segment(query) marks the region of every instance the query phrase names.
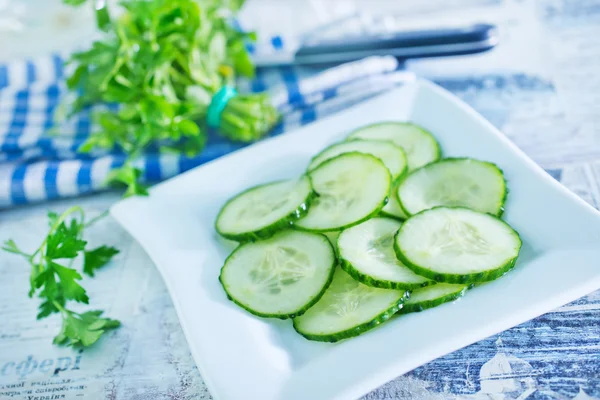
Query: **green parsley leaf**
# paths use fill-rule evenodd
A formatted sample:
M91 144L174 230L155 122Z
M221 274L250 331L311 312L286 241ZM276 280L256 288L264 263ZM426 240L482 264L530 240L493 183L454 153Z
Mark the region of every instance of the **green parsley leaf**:
M121 167L110 172L107 179L109 182L126 185L128 187L123 197L128 197L136 195L144 196L148 196L147 186L140 182L140 178L142 174L142 170L138 168L134 167L130 164L127 163Z
M105 246L104 245L89 251L84 251L84 263L83 272L92 277L94 276L94 271L97 269L102 267L108 263L112 258L114 256L119 253L119 250L113 247Z
M104 31L108 31L111 20L107 5L107 1L101 0L96 0L95 8L96 14L96 19L97 25L100 29Z
M83 4L88 0L63 0L64 3L68 5L74 6L78 6Z
M119 327L121 322L107 318L101 318L102 311L89 311L83 314L79 314L72 312L66 312L63 316L63 325L61 331L54 339L54 344L67 345L78 347L81 346L85 347L93 344L108 330Z
M44 282L39 280L39 275L45 272L42 264L34 261L30 261L31 266L30 279L30 289L28 293L28 297L32 298L38 288L42 287Z
M39 311L36 317L37 321L44 318L54 313L57 313L61 310L57 308L53 302L49 300L46 300L41 303L39 307Z
M78 235L83 226L75 220L72 220L71 225L67 226L64 221L57 227L55 231L50 234L47 239L47 249L46 256L50 259L75 258L79 252L83 250L87 242L79 238Z
M11 239L5 241L2 250L15 254L17 254L25 256L29 256L29 255L21 251L17 246L15 242Z
M64 306L65 300L60 287L53 270L47 269L38 274L32 287L32 291L29 293L35 293L35 290L40 289L39 297L45 300L39 305L39 312L36 318L39 320L52 314L60 312L59 306Z
M50 262L50 267L60 279L61 295L66 300L73 300L87 304L90 302L85 290L81 287L77 281L82 279L82 277L75 269L68 268L54 262Z
M59 217L59 214L55 212L51 211L50 210L47 214L49 220L48 223L50 228L52 228L55 224L57 221Z

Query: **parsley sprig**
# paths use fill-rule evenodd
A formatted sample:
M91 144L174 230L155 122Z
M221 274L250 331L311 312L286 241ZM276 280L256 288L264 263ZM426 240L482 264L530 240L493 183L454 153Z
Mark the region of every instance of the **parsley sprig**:
M105 215L105 214L86 222L83 210L77 206L69 209L60 215L52 212L48 213L50 230L40 246L32 253L23 252L13 240L6 241L2 249L24 257L31 266L29 298L36 295L42 300L37 319L41 319L58 312L62 317L62 329L54 339L55 344L74 346L90 346L100 338L103 333L120 325L119 321L102 317L102 311L98 310L78 313L67 308L68 301L89 304L89 298L84 288L80 284L81 274L71 266L78 257L83 257L83 272L90 276L94 276L95 271L107 264L119 252L115 247L103 246L88 250L87 243L83 238L83 230Z

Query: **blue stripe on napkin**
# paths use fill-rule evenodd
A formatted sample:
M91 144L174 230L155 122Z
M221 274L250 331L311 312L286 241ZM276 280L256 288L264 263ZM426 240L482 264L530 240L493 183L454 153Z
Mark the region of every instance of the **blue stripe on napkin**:
M31 62L30 61L26 63L27 79L27 83L30 84L36 81L36 72L35 65Z
M50 199L59 197L57 186L57 181L58 169L60 165L60 161L50 161L47 166L44 177L44 187L46 192L46 196Z
M27 170L27 165L18 165L14 171L11 178L11 198L12 204L17 205L24 204L28 202L25 195L24 186L24 181Z
M160 158L155 155L152 157L147 157L144 170L145 174L145 180L148 182L154 182L158 181L162 179L162 174L160 162Z
M8 76L8 67L4 65L0 65L0 89L8 86L9 81Z
M91 161L86 160L81 162L81 166L77 174L77 180L76 180L79 191L85 193L90 191L92 187L91 180Z
M54 68L55 76L57 80L62 78L64 76L64 72L63 59L54 53L51 57Z

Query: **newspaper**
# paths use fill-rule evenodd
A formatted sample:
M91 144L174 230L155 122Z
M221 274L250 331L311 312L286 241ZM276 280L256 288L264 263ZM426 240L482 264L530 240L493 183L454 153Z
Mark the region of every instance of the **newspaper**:
M600 1L572 0L505 1L501 0L372 2L364 1L351 2L358 8L374 4L383 8L396 4L408 27L423 22L493 21L501 27L502 43L494 52L468 57L411 61L406 67L439 83L476 108L561 183L596 208L600 208L600 26ZM106 310L106 315L123 321L123 326L105 336L92 349L74 350L51 345L60 325L59 316L35 321L37 301L27 298L29 270L21 259L0 252L0 399L52 400L57 399L212 399L191 357L169 295L157 271L143 250L109 217L88 231L91 244L113 244L122 250L110 266L85 283L93 307ZM600 291L537 319L429 363L368 394L365 399L519 399L532 398L579 399L600 398L598 326L600 322ZM90 215L103 211L120 197L109 193L87 198L61 201L0 213L0 241L11 237L25 249L35 248L46 229L46 208L61 211L73 204L82 205ZM257 15L276 15L263 7L301 7L292 0L280 3L272 0L251 2L246 10L245 19L259 21L273 30L276 25L264 23ZM320 5L333 11L335 0ZM279 26L285 26L285 16L279 16Z

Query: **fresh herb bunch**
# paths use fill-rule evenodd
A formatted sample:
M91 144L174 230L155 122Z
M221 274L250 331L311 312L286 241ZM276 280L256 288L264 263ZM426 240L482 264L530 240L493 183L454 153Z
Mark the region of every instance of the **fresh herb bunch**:
M81 147L81 151L88 152L95 148L122 149L129 158L122 168L112 173L111 178L128 186L127 194L146 194L144 186L139 183L141 171L133 166L136 159L150 146L191 156L195 155L203 149L207 138L206 115L213 95L226 85L234 86L236 75L253 76L254 68L245 46L246 40L254 40L254 35L241 32L231 25L231 20L242 1L201 0L122 0L123 13L111 21L100 26L106 30L106 37L93 43L91 49L74 54L70 62L78 66L67 82L69 88L80 93L74 105L73 112L77 112L90 105L105 103L117 103L121 106L117 112L103 111L94 115L99 127ZM221 116L220 133L233 140L247 142L253 141L265 135L279 119L278 113L265 94L238 95L230 100ZM105 18L109 14L103 1Z
M84 220L84 211L79 207L73 207L61 215L50 212L49 217L50 230L39 248L30 254L19 249L13 240L9 240L4 243L3 250L25 257L31 267L29 297L36 295L42 299L37 319L41 319L55 313L62 314L62 329L54 339L55 344L74 346L89 346L96 342L105 331L119 327L120 321L101 317L102 311L97 310L80 313L67 309L67 301L73 301L88 304L90 300L85 290L79 283L83 276L71 266L77 257L83 257L83 272L90 276L94 276L95 271L108 263L119 251L113 247L101 246L90 250L86 249L87 243L82 237L83 230L100 218L95 218L88 222ZM68 220L73 213L79 215Z

